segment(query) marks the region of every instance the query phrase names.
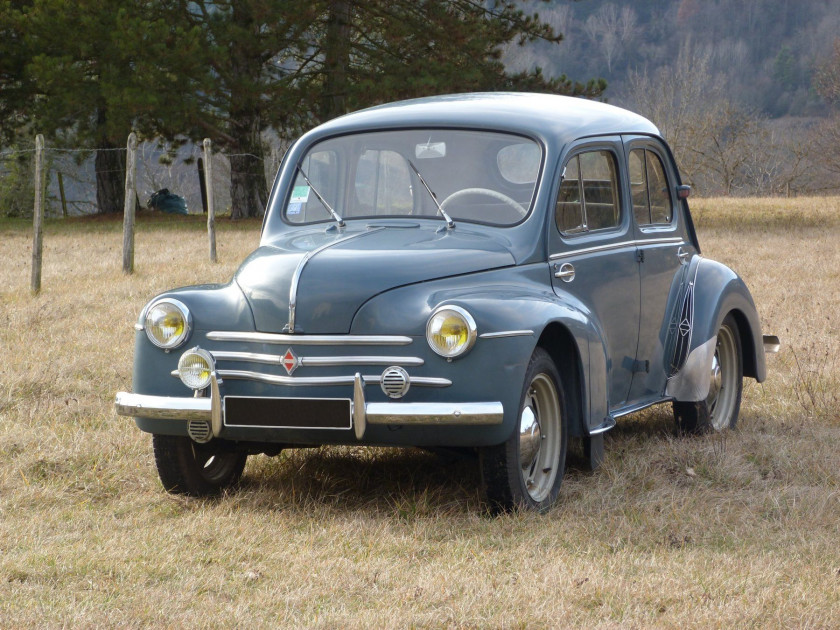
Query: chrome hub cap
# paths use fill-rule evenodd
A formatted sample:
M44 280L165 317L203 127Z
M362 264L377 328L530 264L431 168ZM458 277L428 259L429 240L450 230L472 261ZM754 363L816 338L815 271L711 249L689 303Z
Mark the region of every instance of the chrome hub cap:
M535 376L530 385L520 413L519 455L520 471L525 488L530 498L539 503L548 497L556 480L561 440L561 423L559 398L552 379L547 375L542 373Z
M711 369L710 390L705 402L711 418L711 423L715 430L721 430L730 427L737 394L737 354L734 335L728 326L723 326L718 333L716 347Z

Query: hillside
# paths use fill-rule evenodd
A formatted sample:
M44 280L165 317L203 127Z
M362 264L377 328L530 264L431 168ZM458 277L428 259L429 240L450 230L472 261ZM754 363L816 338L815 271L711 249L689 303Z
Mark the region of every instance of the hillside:
M628 80L632 73L653 73L674 63L680 54L707 58L711 74L724 82L734 99L750 109L771 117L821 115L824 106L811 87L814 68L829 56L840 28L840 0L637 0L631 3L591 0L575 1L526 2L526 13L536 12L565 36L559 46L540 43L508 49L505 61L513 68L522 69L540 66L549 74L565 74L577 80L603 76L609 84L606 96L611 102L623 103L628 90Z

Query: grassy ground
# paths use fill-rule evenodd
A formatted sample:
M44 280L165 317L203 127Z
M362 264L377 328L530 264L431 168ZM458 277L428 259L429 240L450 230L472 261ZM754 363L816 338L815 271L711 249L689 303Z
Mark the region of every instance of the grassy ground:
M258 224L219 222L219 264L210 267L201 222L140 220L135 276L121 274L121 224L84 219L46 224L43 290L37 298L28 294L31 235L28 223L0 222L0 627L186 626L515 627L840 627L840 374L837 306L840 302L840 199L752 200L695 200L693 204L704 254L737 268L753 291L766 332L782 337L783 353L769 357L769 379L763 386L747 381L739 430L701 439L675 437L667 407L626 418L608 435L606 464L595 474L570 469L557 508L547 515L513 514L491 519L483 513L476 465L413 451L337 448L288 452L277 458L251 457L241 490L215 501L186 500L164 494L155 474L149 437L112 412L114 392L131 387L132 325L146 298L175 285L226 280L257 241Z

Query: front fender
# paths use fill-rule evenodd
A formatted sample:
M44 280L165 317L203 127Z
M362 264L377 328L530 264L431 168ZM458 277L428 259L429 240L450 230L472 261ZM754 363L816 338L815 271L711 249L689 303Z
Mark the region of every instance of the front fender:
M374 297L361 307L354 318L352 332L356 334L405 334L424 338L427 321L434 309L443 304L459 305L469 311L476 321L478 332L476 347L461 359L455 359L451 368L457 371L459 365L474 379L480 379L482 389L502 399L505 410L504 421L498 436L502 442L517 425L524 376L531 356L538 344L545 345L554 358L566 384L574 383L579 421L572 428L574 433L583 432L602 424L607 416L607 353L602 334L585 306L570 296L564 299L558 298L550 285L545 264L534 264L421 283L392 290ZM520 333L510 336L502 333Z
M716 261L697 256L695 262L694 279L689 288L693 293L691 336L687 358L679 371L668 380L665 394L677 400L696 402L705 398L709 390L712 360L714 355L717 333L725 317L732 313L738 325L741 341L744 370L744 375L752 377L761 383L766 377L766 369L761 328L756 308L750 292L741 278L730 268Z

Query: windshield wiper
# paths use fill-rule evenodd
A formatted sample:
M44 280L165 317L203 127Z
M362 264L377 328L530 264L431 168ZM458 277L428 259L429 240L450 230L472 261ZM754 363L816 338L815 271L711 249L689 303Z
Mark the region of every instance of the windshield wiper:
M310 181L300 165L297 165L297 169L300 173L307 184L316 197L329 212L337 223L338 227L341 228L345 227L345 223L341 216L331 207Z
M420 180L436 206L438 211L447 223L447 229L453 229L455 226L454 222L438 202L435 194L431 189L423 177L413 163L409 160L407 160L411 168Z

